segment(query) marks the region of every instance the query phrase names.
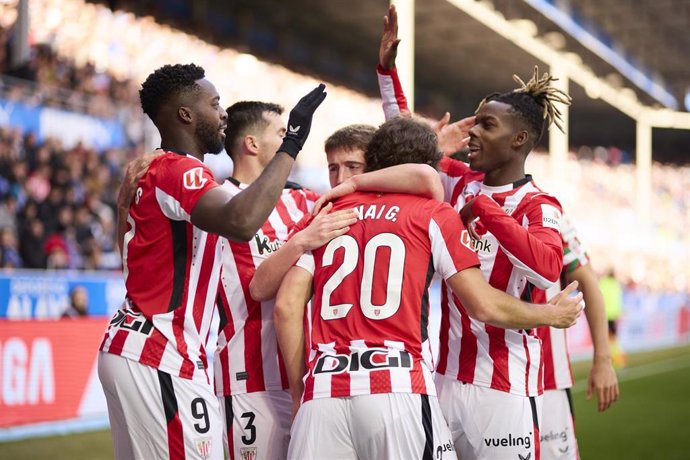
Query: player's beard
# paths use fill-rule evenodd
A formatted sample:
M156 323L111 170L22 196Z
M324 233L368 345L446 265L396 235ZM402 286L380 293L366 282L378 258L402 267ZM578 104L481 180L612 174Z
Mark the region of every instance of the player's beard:
M223 139L220 134L220 126L209 123L204 120L200 120L195 129L195 135L203 144L206 153L216 154L222 151L224 146Z

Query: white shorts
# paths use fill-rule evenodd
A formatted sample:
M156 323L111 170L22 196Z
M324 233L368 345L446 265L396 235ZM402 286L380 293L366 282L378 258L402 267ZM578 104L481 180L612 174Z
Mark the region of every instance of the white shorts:
M528 460L539 460L539 422L541 414L542 397L525 397L489 388L461 382L454 378L437 374L435 380L439 402L450 428L458 457L464 460Z
M323 398L311 400L303 404L298 411L292 427L288 458L297 460L314 459L373 459L380 460L421 459L425 460L456 459L451 437L436 397L409 393L385 393L341 398Z
M223 459L222 434L222 421L217 399L211 386L174 376L123 357L101 352L98 359L98 373L106 398L116 460L140 459L144 460L171 459Z
M287 455L290 433L292 400L289 391L279 390L277 391L266 391L222 397L219 400L225 423L223 436L226 455L231 460L284 460Z
M574 415L572 408L572 400L569 389L549 390L544 392L541 437L541 460L574 460L579 459L578 445L575 434Z

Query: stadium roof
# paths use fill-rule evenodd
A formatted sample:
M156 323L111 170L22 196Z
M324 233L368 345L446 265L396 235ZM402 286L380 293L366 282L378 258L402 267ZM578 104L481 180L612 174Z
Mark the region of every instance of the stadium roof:
M613 85L630 87L642 103L652 106L684 108L685 93L690 89L690 33L690 1L680 0L492 0L494 9L558 48L579 55L584 65ZM168 20L182 28L191 28L217 43L228 43L297 70L317 74L371 94L376 94L376 82L373 73L387 0L239 0L231 2L208 0L204 2L158 0L149 2L163 21ZM546 70L546 66L513 43L501 37L445 0L416 0L416 105L418 110L437 116L447 109L457 117L474 110L478 101L488 93L513 89L512 73L530 77L534 63ZM574 102L571 110L570 139L573 144L615 145L631 151L635 146L635 122L598 99L590 98L582 87L570 84ZM655 130L654 145L655 158L664 161L690 161L690 131Z

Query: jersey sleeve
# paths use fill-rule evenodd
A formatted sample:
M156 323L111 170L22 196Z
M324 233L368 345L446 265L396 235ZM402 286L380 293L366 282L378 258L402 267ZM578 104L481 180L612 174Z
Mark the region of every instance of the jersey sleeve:
M219 186L209 168L198 161L191 158L181 156L168 162L160 171L156 178L156 197L164 214L171 220L184 220L190 222L191 213L199 199L208 191Z
M315 271L315 264L314 257L310 251L303 254L297 261L294 265L304 269L308 272L313 276Z
M479 265L479 259L474 251L461 243L461 237L464 227L457 213L448 205L444 203L433 212L429 224L428 233L431 244L432 257L435 270L444 280L449 278L458 272L471 267Z
M584 246L579 239L576 229L568 217L564 214L562 217L561 228L561 233L563 244L563 272L570 273L578 268L589 264L589 257Z
M528 223L527 228L510 215L506 214L498 204L488 196L480 195L473 202L472 211L481 221L488 231L493 234L515 268L537 287L545 290L559 281L563 259L563 250L560 232L561 207L556 199L544 193L527 198L524 211Z
M461 187L460 183L465 175L471 172L471 170L468 165L460 161L444 156L439 163L439 174L444 190L444 201L453 204L452 201L456 187Z
M377 67L377 73L379 88L383 104L383 109L386 122L387 121L400 115L401 111L405 111L409 110L405 96L397 73L397 69L386 70L378 64Z

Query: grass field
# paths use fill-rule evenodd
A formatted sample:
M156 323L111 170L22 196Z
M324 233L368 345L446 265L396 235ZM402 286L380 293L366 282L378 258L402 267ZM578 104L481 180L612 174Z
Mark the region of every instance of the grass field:
M573 366L577 384L573 390L577 428L581 457L586 460L598 459L605 460L631 459L650 460L690 460L690 360L690 346L637 354L630 356L628 367L620 372L621 400L605 413L597 413L595 402L585 400L585 383L588 370L588 363L577 363ZM39 459L60 460L98 460L112 459L111 439L108 430L82 434L30 440L0 444L0 459L27 460Z

